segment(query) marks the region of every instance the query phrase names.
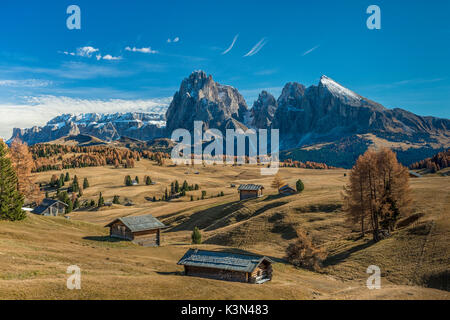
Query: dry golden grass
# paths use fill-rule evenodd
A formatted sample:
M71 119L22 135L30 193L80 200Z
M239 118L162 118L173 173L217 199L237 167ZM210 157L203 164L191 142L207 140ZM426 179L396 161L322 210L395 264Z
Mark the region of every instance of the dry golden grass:
M300 177L305 185L304 193L287 197L279 197L271 187L272 177L261 176L258 166L215 166L190 168L183 166L157 166L148 160L141 160L134 169L116 169L109 167L75 169L69 170L71 176L77 175L80 181L87 176L92 187L85 189L83 199L96 199L101 191L108 202L115 195L132 200L135 206L116 205L99 210L77 211L70 214L70 219L30 215L25 221L17 222L0 221L0 298L7 299L212 299L410 299L450 299L449 292L419 286L435 282L449 267L449 177L432 176L411 180L417 211L425 212L425 216L418 224L395 232L391 238L372 245L368 239L351 240L351 228L344 223L340 193L346 181L345 170L312 170L281 167L280 174L292 187ZM201 229L204 243L198 247L216 250L236 250L267 255L275 260L273 281L261 285L254 285L182 276L182 267L175 264L190 246L190 235L195 225ZM157 248L144 248L125 241L111 241L104 225L117 217L151 213L171 227L162 233L162 246ZM320 274L294 268L282 260L287 245L296 238L295 229L299 226L308 231L315 243L327 249L330 256ZM188 192L188 196L167 202L149 202L146 197L160 197L174 179L200 185L200 191ZM231 188L230 183L257 183L265 186L265 196L259 199L238 202L237 188ZM367 290L365 283L367 278L366 269L372 263L382 268L382 290ZM68 290L66 286L66 267L77 264L82 270L82 290ZM144 175L149 175L157 185L125 187L123 181L125 175L139 176L142 184ZM47 182L55 171L37 174L38 181ZM207 191L207 200L190 201L190 195L201 196L201 189ZM224 197L209 198L221 191L225 193ZM434 274L438 276L424 282L425 277Z

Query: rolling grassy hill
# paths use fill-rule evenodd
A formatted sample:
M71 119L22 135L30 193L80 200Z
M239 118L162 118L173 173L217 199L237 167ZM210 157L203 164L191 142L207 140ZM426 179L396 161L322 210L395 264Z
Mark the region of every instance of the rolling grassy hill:
M340 193L346 181L345 170L314 170L290 168L279 169L282 177L293 186L299 177L305 183L305 191L301 194L280 198L270 186L272 177L260 176L257 166L236 167L228 166L190 167L165 165L161 167L147 160L141 160L134 169L116 169L109 167L70 169L70 176L87 177L92 186L84 191L83 199L96 199L101 190L107 202L115 195L132 200L133 206L114 205L100 209L79 210L70 214L71 219L31 216L21 222L0 222L0 298L147 299L351 299L391 298L414 299L449 299L448 285L449 247L450 178L434 175L411 180L415 211L425 213L424 217L416 223L394 232L391 238L373 244L368 237L359 239L345 222ZM190 235L195 225L201 229L204 242L199 248L240 251L266 255L275 259L273 281L262 285L253 285L182 276L182 268L175 263L190 246ZM116 217L150 213L171 227L162 233L162 246L158 248L143 248L125 241L111 240L104 225ZM315 272L294 268L283 260L285 249L297 237L296 230L300 226L311 235L315 244L326 249L329 255L321 272ZM188 196L166 202L152 202L147 200L154 195L161 196L167 186L176 179L200 184L200 190L188 192ZM233 183L258 183L264 185L265 197L239 202L236 188L229 186ZM82 269L82 290L67 290L65 283L67 277L66 268L74 263ZM366 268L372 264L380 266L382 273L382 290L368 290L366 286ZM123 177L127 174L137 176L150 175L156 185L123 187ZM38 181L47 182L54 172L37 173ZM190 201L190 194L199 197L202 190L207 191L207 199ZM215 197L222 190L226 196Z

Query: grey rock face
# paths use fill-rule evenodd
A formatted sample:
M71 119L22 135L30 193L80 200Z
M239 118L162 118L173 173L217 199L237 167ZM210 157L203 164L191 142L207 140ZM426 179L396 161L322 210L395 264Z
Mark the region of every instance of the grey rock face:
M277 102L273 95L272 95L266 91L262 91L259 95L257 100L255 101L251 110L251 115L252 119L251 126L255 128L268 128L271 126L275 113L277 109Z
M298 83L286 83L278 100L278 107L271 127L280 129L281 140L281 147L285 149L320 142L333 141L344 136L355 134L373 133L379 136L387 136L391 139L406 140L415 140L432 135L448 135L450 124L450 120L418 116L402 109L386 109L381 105L363 97L342 86L326 76L322 76L318 85L306 88Z
M167 122L167 133L170 137L171 132L179 128L183 128L192 131L194 127L194 121L203 121L204 125L203 129L214 128L224 131L226 128L233 129L243 126L244 117L248 110L245 100L239 92L233 87L219 84L215 82L210 75L208 76L202 71L195 71L187 78L182 81L179 91L176 92L166 114Z

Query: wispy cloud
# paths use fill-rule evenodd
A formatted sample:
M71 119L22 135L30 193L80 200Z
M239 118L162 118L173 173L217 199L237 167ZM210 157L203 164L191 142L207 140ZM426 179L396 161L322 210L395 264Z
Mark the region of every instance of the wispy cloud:
M314 51L320 47L320 45L318 45L304 52L302 56L305 56L309 54Z
M146 112L144 111L164 112L170 102L170 98L158 99L136 100L132 100L112 99L108 100L88 99L76 99L62 96L40 96L36 97L28 97L23 104L0 104L0 137L7 139L11 138L13 127L24 128L31 127L36 125L41 126L55 116L66 113L86 113L91 112L108 113L138 111Z
M137 52L149 54L155 54L159 52L155 50L150 49L152 48L151 47L147 47L139 48L127 46L125 49L127 51L133 52Z
M8 87L33 88L46 87L51 85L52 81L47 80L35 79L26 79L22 80L0 80L0 86Z
M44 74L48 76L65 79L91 79L105 77L114 77L129 76L137 72L134 70L126 70L110 65L96 65L75 61L68 61L62 63L59 67L55 68L34 67L24 66L12 66L4 67L0 66L0 74L9 74L13 77L18 74L25 74L25 77L29 78Z
M363 87L365 89L372 89L379 90L394 89L403 86L413 86L431 84L447 80L447 78L433 78L429 79L421 78L417 78L415 79L408 79L394 82L390 83L379 84L375 84Z
M246 57L252 56L256 54L264 47L267 42L266 38L262 38L248 53L243 56Z
M226 50L222 52L222 55L224 55L228 53L234 46L237 39L239 35L238 33L233 39L232 43L231 44Z
M274 74L278 72L278 69L266 69L264 70L256 71L254 74L258 76L261 76L270 75Z
M180 41L180 38L178 37L173 38L175 39L169 39L171 38L167 39L167 43L176 43Z

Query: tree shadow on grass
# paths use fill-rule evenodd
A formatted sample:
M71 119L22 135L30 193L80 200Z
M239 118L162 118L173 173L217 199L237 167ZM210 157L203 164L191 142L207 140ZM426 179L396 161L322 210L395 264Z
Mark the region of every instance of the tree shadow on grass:
M324 267L336 265L338 264L347 258L352 254L365 249L371 246L376 243L372 240L370 240L362 244L354 246L344 251L331 256L328 256L324 262L323 263Z
M117 238L108 236L85 236L87 237L83 237L83 239L88 240L102 242L118 242L127 241L129 240L121 239Z
M216 221L229 214L242 208L243 204L239 201L232 202L226 203L205 209L194 213L188 217L180 224L168 229L166 232L182 231L191 230L196 226L200 229L204 229L206 228Z
M156 271L157 274L162 275L171 275L180 276L184 275L184 272L182 271L166 271L168 272L162 271Z

